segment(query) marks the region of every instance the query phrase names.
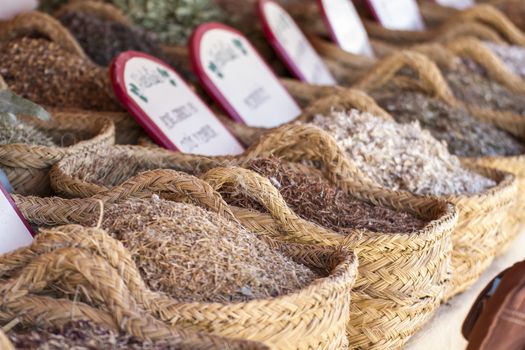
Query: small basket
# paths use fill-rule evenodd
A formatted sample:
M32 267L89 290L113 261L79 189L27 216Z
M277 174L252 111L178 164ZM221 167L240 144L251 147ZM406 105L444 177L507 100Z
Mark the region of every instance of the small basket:
M350 307L350 291L355 281L357 270L357 262L354 255L341 248L325 248L273 241L268 238L270 244L298 262L326 271L328 276L317 280L305 288L280 297L246 302L230 303L179 302L161 294L146 290L137 273L125 268L126 260L114 255L116 250L110 246L107 253L114 268L129 287L130 294L144 310L161 320L173 326L208 332L216 335L262 342L274 349L345 349L348 343L345 333ZM207 183L192 176L171 170L157 170L143 173L130 179L118 186L86 199L43 198L14 196L17 205L28 220L41 225L53 225L92 221L100 216L100 203L115 203L133 197L151 197L151 193L159 193L181 201L188 201L232 220L236 220L225 202ZM69 235L74 244L78 241L75 235Z
M170 168L200 174L217 189L226 184L235 186L252 198L260 202L271 214L265 214L251 210L231 207L234 214L246 227L255 232L288 241L329 247L344 245L357 251L360 262L358 279L352 293L351 316L347 331L351 347L363 348L372 347L384 349L400 348L431 316L440 303L446 291L450 277L451 235L458 216L455 208L439 200L386 190L360 182L358 175L342 171L350 167L334 140L316 127L305 125L286 125L267 135L240 157L207 157L176 153L160 149L118 146L101 153L70 157L53 168L53 182L57 191L64 194L85 197L109 190L123 180L141 171L158 168ZM413 213L432 220L428 226L417 233L383 234L364 231L356 231L355 237L346 237L299 218L288 207L278 192L266 178L248 170L231 166L242 165L255 157L280 156L286 161L294 162L308 160L325 164L330 178L349 193L363 201ZM99 169L103 183L88 177L92 164L99 164L105 160Z
M58 142L68 141L64 137L68 136L74 138L73 142L65 145L52 147L27 144L10 144L0 145L0 166L5 172L16 193L45 195L51 193L48 173L52 165L65 157L79 152L94 151L106 148L114 144L115 134L115 128L112 122L103 116L95 116L90 113L78 112L74 113L55 113L50 121L31 120L30 123L51 136Z
M516 222L523 219L521 193L518 199L517 184L522 182L522 177L518 181L509 173L488 168L491 157L480 157L475 160L484 167L472 167L473 170L496 181L498 185L482 194L467 196L448 196L444 199L457 205L460 211L460 216L458 224L453 236L454 245L453 264L455 271L452 288L448 296L451 297L469 287L488 266L495 256L499 255L503 252L504 246L511 242L519 232L521 226ZM427 58L417 53L405 52L404 55L415 63L415 69L423 83L416 81L401 80L402 86L411 81L410 88L420 90L451 106L460 108L461 104L455 99L436 65ZM399 68L395 62L391 62L394 58L382 60L358 86L368 91L373 90L392 81ZM513 163L514 170L507 167L498 169L509 171L520 177L525 164L521 162L521 157L495 157ZM464 160L465 166L469 167L473 160ZM485 248L479 250L480 245Z
M0 320L9 322L15 318L25 326L61 327L71 321L88 321L114 331L123 332L139 339L165 342L186 349L268 349L264 345L241 340L229 339L171 326L152 316L137 301L135 295L142 286L142 293L152 293L146 290L137 268L132 261L130 253L116 240L110 237L105 231L74 225L70 225L42 231L31 246L0 256L0 283L1 307ZM7 340L1 336L0 343ZM59 204L49 200L51 205ZM86 297L77 300L80 295Z

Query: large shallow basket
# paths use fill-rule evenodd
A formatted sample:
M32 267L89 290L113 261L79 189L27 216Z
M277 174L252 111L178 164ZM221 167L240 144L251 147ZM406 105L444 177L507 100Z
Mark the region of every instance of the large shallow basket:
M131 294L145 310L166 323L181 327L208 332L217 335L263 342L274 349L346 349L348 342L345 332L350 310L350 291L355 281L357 270L357 262L355 256L344 249L332 247L323 248L268 240L270 244L298 262L325 272L327 277L320 278L304 288L293 293L275 298L233 303L178 302L162 294L146 290L138 275L129 273L121 265L125 262L117 257L111 260L130 288ZM15 196L15 201L27 219L41 225L54 225L75 222L85 223L99 217L101 204L108 205L133 197L150 197L153 192L170 198L193 203L232 220L236 220L223 199L207 183L192 176L171 170L157 170L143 173L113 188L86 199L43 198Z
M347 331L351 347L387 349L398 348L428 320L441 301L447 289L450 278L451 241L450 236L457 219L457 213L454 207L436 199L416 197L408 193L399 193L364 184L340 169L351 169L333 139L316 127L304 125L287 125L267 135L240 157L227 157L211 158L171 152L157 148L125 147L119 146L98 154L94 153L68 158L53 169L53 182L60 193L85 197L106 191L137 172L157 168L177 169L198 174L218 190L224 185L232 185L267 208L268 214L246 209L232 207L233 213L244 225L253 231L284 240L326 246L345 245L356 250L360 261L359 276L352 292L351 316ZM365 231L356 231L354 236L347 237L308 222L296 216L288 207L278 192L268 180L255 173L239 167L252 158L276 156L291 162L307 160L323 163L330 178L349 193L362 200L398 210L405 210L430 220L429 226L415 233L382 234ZM94 164L100 164L100 177L89 173Z
M138 288L142 288L142 293L148 293L129 252L116 240L110 237L105 231L74 225L70 225L41 231L31 246L0 256L0 283L1 307L0 320L14 324L19 323L30 330L33 326L50 327L60 327L72 321L88 321L114 331L145 340L159 341L185 349L267 349L264 345L241 340L232 340L168 325L145 311L135 298Z
M48 173L52 165L68 155L91 150L102 149L114 144L115 127L111 121L102 116L95 116L90 113L77 113L61 113L53 114L52 119L48 122L37 120L30 120L32 124L52 137L58 145L53 147L27 144L10 144L0 145L0 166L5 172L11 184L16 192L22 194L34 194L45 195L50 193L50 189Z

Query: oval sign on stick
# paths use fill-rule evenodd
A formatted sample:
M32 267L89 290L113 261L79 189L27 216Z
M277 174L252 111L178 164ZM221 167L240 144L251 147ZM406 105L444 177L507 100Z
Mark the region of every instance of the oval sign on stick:
M331 37L334 42L345 51L355 54L373 57L374 55L366 30L351 0L318 0L318 4Z
M34 233L31 227L22 215L16 206L11 196L0 182L0 254L4 254L10 252L19 248L27 246L31 244L33 240Z
M471 7L475 5L475 1L473 0L435 0L438 4L446 7L450 7L455 8L461 10Z
M300 80L311 84L324 85L335 85L336 81L318 54L314 49L293 19L282 7L272 0L259 0L258 5L258 10L264 32L267 38L277 53L284 62L290 71Z
M252 126L269 128L278 126L294 119L301 113L300 108L287 91L280 83L276 76L250 43L242 34L230 27L216 23L207 23L198 27L190 40L190 53L193 67L202 84L219 105L236 121Z
M113 88L118 98L155 142L166 149L188 153L207 155L230 155L243 153L244 149L239 142L217 118L179 75L167 64L156 58L140 52L129 51L119 55L111 65L111 76Z
M424 30L425 26L417 3L415 0L367 0L367 3L374 17L380 24L386 28L394 30Z

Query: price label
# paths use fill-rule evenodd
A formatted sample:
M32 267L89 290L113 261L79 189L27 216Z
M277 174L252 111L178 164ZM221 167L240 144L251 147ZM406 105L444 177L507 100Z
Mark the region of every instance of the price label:
M19 211L10 195L1 183L0 186L0 254L4 254L22 247L28 246L32 243L34 234L30 226Z
M435 0L438 4L443 6L455 8L461 10L471 7L475 5L475 1L473 0Z
M306 37L292 18L283 8L273 1L269 0L260 0L258 4L259 14L265 35L280 57L284 61L288 68L297 78L310 84L323 85L335 85L336 81L320 57L308 41Z
M300 108L279 81L275 75L248 40L240 33L233 29L224 25L216 23L207 23L198 27L190 41L190 53L194 70L207 91L224 110L236 121L252 126L269 128L278 126L294 119L301 113Z
M317 0L325 22L329 30L332 40L340 47L344 50L351 53L361 55L365 55L369 57L375 57L365 28L351 0Z
M205 155L230 155L243 153L244 149L239 142L190 88L187 84L170 66L156 58L139 52L129 51L119 55L112 64L111 69L112 84L116 95L123 104L152 138L161 146L167 149L189 153Z
M425 26L418 6L415 0L366 0L374 17L380 24L386 28L396 30L424 30Z

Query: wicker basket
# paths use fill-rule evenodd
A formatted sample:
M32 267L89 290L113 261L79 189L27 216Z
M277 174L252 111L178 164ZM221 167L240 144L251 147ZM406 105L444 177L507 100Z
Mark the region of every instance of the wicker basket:
M25 327L36 326L59 327L71 321L87 320L115 331L122 332L140 339L166 342L184 349L265 349L268 347L241 340L232 340L171 326L155 318L141 307L134 296L142 286L142 293L151 293L145 289L138 270L131 259L131 254L117 241L109 236L103 230L86 228L78 225L70 225L42 231L31 246L0 257L0 269L2 278L0 282L1 306L0 320L8 322L16 318ZM28 198L29 205L35 205ZM50 200L51 205L58 204Z
M0 330L0 348L4 350L15 350L14 346L12 344L6 336L4 332Z
M365 185L339 169L348 169L348 163L331 137L314 126L300 125L287 125L266 136L240 157L219 157L213 158L170 152L166 150L136 147L115 147L103 153L69 157L53 169L53 183L60 193L85 197L108 190L136 172L157 168L171 168L200 174L217 189L225 183L236 185L251 197L261 201L270 214L264 214L250 210L231 207L235 215L249 230L295 242L331 246L346 245L356 249L360 260L359 275L356 286L352 292L351 316L348 328L349 341L352 348L375 348L388 349L401 347L431 316L440 303L448 285L450 274L451 232L456 222L457 213L454 208L436 199L417 197L407 193L399 193ZM414 234L381 234L364 231L357 232L355 237L350 238L325 229L301 219L288 209L283 199L269 181L253 172L240 168L230 168L257 157L276 156L292 162L309 159L325 164L332 180L361 200L400 210L406 210L432 220L426 228ZM100 163L101 179L88 178L86 170Z
M318 279L310 285L293 293L275 298L228 304L218 303L178 302L160 294L147 291L136 273L130 273L122 265L126 261L114 255L111 262L129 287L133 297L142 308L159 319L174 326L204 331L221 336L260 341L274 349L343 349L347 347L348 341L345 335L346 324L349 316L350 291L355 281L357 270L357 263L354 255L338 248L325 248L277 242L271 240L270 244L299 262L326 272L328 277ZM27 219L40 225L65 224L73 222L85 223L87 219L99 218L101 203L116 203L130 197L150 197L152 192L191 202L233 220L234 216L224 201L207 183L192 176L170 170L158 170L143 173L114 188L87 199L72 199L25 197L15 196L16 203ZM112 254L116 249L110 248L108 254ZM78 242L72 234L71 240Z
M10 144L0 145L0 166L5 172L11 184L16 192L22 194L32 194L45 195L51 193L48 174L51 166L66 156L81 152L99 150L113 145L115 132L113 123L105 117L97 116L87 113L77 112L79 113L55 113L49 122L34 120L29 121L34 125L51 136L60 146L51 147L27 144Z
M460 210L460 219L454 235L454 265L457 272L454 277L454 287L448 295L451 296L465 289L475 281L496 255L502 254L505 244L511 242L520 231L519 221L523 221L521 191L517 201L517 181L510 174L485 168L476 171L498 182L498 186L481 195L447 197L448 200L457 205ZM417 53L405 52L411 59L417 62L419 77L424 83L415 82L408 88L420 90L454 107L461 108L461 104L455 99L436 65L426 58ZM374 68L368 76L363 79L359 86L365 90L370 91L396 80L392 79L398 69L395 63L385 59ZM498 169L509 171L520 177L519 183L523 182L521 176L525 164L521 162L521 157L495 157L505 162L511 162L513 169L508 167ZM490 162L491 157L478 157L475 161L484 166L496 165ZM406 85L407 80L400 80L401 85ZM472 160L465 160L465 164L472 164ZM479 249L480 243L485 249ZM400 92L405 87L399 86ZM495 214L487 215L490 211Z

